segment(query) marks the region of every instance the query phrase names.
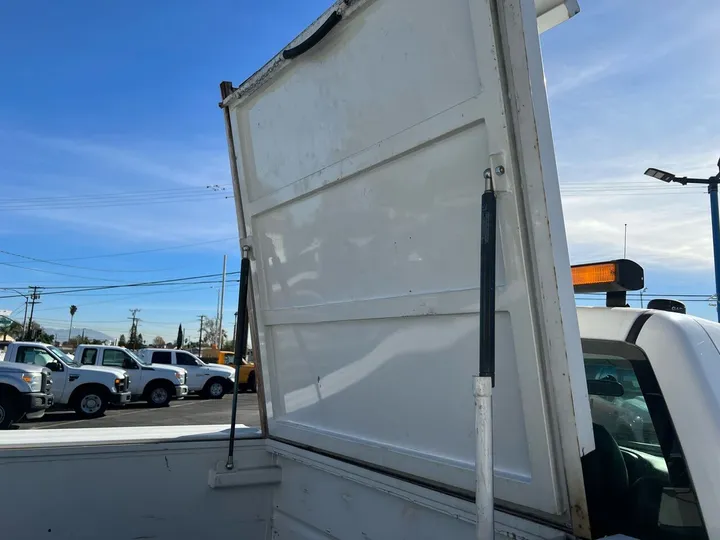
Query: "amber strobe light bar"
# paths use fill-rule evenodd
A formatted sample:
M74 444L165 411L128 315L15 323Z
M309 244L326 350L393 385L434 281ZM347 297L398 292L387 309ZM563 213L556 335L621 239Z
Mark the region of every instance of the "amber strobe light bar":
M624 259L619 260L571 266L573 285L575 293L606 293L606 306L611 307L626 307L626 292L643 289L644 285L644 272L641 266L633 261Z

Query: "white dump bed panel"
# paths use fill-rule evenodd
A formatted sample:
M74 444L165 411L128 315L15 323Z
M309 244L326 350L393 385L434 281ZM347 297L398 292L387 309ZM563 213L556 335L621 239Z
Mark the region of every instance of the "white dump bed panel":
M480 199L484 189L483 171L504 169L504 175L494 174L499 195L499 255L497 299L497 369L495 441L497 495L501 500L568 521L572 504L583 507L579 454L593 445L559 196L548 123L533 3L508 1L499 14L503 32L496 27L486 0L377 0L338 4L291 45L304 41L337 8L344 18L317 46L294 60L274 59L229 98L244 215L253 250L253 275L270 435L468 493L474 491L474 419L472 377L478 368ZM502 34L507 45L498 50L495 42Z

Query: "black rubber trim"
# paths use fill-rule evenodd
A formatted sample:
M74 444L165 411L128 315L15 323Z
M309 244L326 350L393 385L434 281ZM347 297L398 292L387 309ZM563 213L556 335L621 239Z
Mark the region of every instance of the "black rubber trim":
M304 41L297 46L284 50L282 54L284 59L292 59L297 57L308 51L322 40L342 18L342 16L338 11L334 11L314 33Z
M121 404L128 403L122 399L123 397L129 393L129 392L125 391L127 392L123 392L116 394L110 394L108 401L113 404Z
M639 334L645 324L654 313L649 312L645 312L638 316L632 325L625 340L628 343L632 344L636 344Z
M46 393L38 392L36 393L29 393L21 394L22 402L22 408L23 412L35 412L49 408L52 401L52 395ZM42 404L38 406L33 405L35 398L42 398Z

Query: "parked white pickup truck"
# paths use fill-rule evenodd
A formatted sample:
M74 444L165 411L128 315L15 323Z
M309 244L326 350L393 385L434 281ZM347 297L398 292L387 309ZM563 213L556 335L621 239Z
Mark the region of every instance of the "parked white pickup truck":
M52 381L50 370L41 366L27 365L16 365L0 361L0 429L8 429L17 421L25 417L32 419L41 418L44 414L46 409L53 405L53 397L51 393Z
M180 350L160 349L147 348L140 351L139 356L147 362L151 363L153 367L167 365L178 366L188 371L188 387L190 392L199 394L207 399L220 399L227 393L231 393L234 385L235 368L230 366L215 364L208 364L189 352Z
M129 389L130 380L125 370L107 367L84 366L68 356L58 347L41 343L27 342L8 343L3 361L11 363L35 365L48 368L53 374L53 393L55 405L62 405L72 407L78 415L84 418L95 418L103 415L109 404L122 405L130 402L131 396Z
M124 347L91 345L79 345L75 353L76 359L84 366L99 366L120 368L126 370L130 373L130 389L133 400L145 400L150 406L157 407L167 406L172 399L182 398L188 394L188 372L183 368L171 366L155 366L143 360Z

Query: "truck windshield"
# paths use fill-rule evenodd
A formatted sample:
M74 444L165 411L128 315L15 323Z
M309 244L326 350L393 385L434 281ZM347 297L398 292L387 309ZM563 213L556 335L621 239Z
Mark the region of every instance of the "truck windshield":
M49 346L48 348L56 357L60 359L65 363L71 366L80 368L81 364L68 355L63 351L57 347L53 346Z
M134 354L133 352L129 350L125 350L125 353L132 358L142 365L145 366L150 366L151 362L139 356Z

